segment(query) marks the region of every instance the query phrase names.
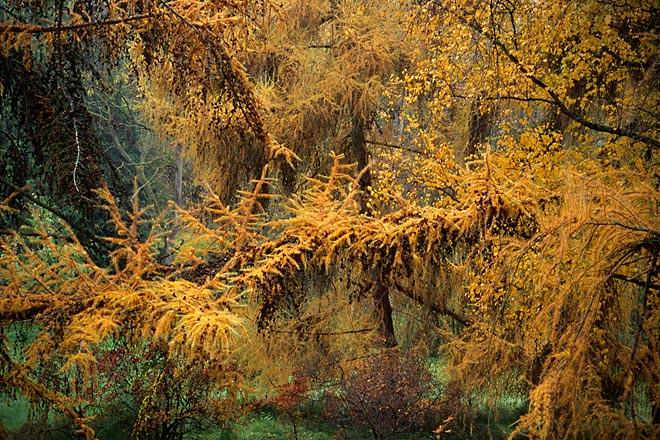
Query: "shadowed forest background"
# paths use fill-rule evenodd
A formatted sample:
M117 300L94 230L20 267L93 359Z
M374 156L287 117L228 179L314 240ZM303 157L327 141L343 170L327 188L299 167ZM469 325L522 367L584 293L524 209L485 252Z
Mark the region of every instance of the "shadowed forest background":
M658 0L255 0L6 0L0 4L0 438L171 439L451 439L654 439L660 437L660 8Z

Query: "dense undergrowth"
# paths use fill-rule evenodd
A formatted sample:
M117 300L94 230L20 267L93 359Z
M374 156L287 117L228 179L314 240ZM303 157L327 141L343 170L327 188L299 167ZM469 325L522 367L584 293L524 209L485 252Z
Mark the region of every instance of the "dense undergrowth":
M451 392L444 367L437 358L420 359L408 352L394 350L361 362L357 371L349 372L346 380L315 389L311 378L294 378L286 386L271 390L272 397L263 398L245 397L244 406L230 416L225 412L223 418L212 415L212 397L205 401L205 407L189 405L184 409L181 402L201 401L200 396L208 387L193 370L185 377L173 375L169 378L168 391L158 389L151 371L140 370L160 362L150 346L141 351L150 358L145 362L130 358L112 372L112 386L104 385L92 411L94 418L90 423L99 440L150 439L232 440L275 439L325 440L330 439L400 439L419 440L430 439L507 438L512 430L511 424L524 412L524 403L519 396L500 397L498 401L476 397L467 400ZM49 410L32 407L20 396L5 396L0 407L0 418L6 426L9 438L20 440L25 439L61 440L78 438L75 428L64 418ZM168 375L172 366L161 365ZM153 394L145 395L146 388L151 388ZM117 354L115 349L109 351L111 357ZM150 415L145 412L150 404ZM130 384L132 390L124 388Z

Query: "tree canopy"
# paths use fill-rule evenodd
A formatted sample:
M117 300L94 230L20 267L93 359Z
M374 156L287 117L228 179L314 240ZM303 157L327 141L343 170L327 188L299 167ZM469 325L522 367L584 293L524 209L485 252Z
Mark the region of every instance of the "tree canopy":
M91 400L103 374L103 361L114 349L144 350L148 340L176 365L200 365L213 380L226 408L238 408L253 384L285 384L296 374L326 382L357 368L364 354L409 349L447 361L447 398L457 418L470 413L470 401L492 402L506 395L520 396L525 406L510 435L534 438L656 438L660 429L660 229L659 220L660 94L660 5L653 1L498 0L358 1L52 1L15 1L0 7L0 152L0 220L0 391L65 414L86 438L95 438ZM204 186L185 202L163 206L172 197L175 163L180 151L192 166L189 182ZM138 436L146 420L140 411L134 434Z

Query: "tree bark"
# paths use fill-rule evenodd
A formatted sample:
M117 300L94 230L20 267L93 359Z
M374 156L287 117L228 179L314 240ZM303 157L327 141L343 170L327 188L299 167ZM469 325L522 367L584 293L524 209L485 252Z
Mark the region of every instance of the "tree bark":
M178 208L183 208L183 169L184 165L183 154L183 150L181 145L177 145L176 150L176 164L173 195L174 197L174 202ZM178 213L175 211L171 229L165 240L165 247L164 251L165 259L165 264L173 264L175 241L180 229L180 222Z
M369 199L372 183L372 178L370 170L368 168L368 153L366 149L367 144L365 134L366 123L361 117L357 116L353 118L351 134L351 146L354 159L357 161L360 213L367 215L372 214L372 209L369 203ZM384 346L389 347L397 346L393 323L392 310L388 289L384 286L379 273L372 273L372 293L376 317L378 321L381 340Z

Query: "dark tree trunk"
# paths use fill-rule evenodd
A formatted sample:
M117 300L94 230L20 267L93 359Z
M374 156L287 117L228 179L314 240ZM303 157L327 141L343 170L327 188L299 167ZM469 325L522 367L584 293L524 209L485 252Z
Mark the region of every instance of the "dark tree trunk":
M392 308L387 288L381 283L378 281L374 284L373 291L373 298L379 324L380 328L379 328L381 340L380 342L386 347L393 347L397 345L396 334L395 336L392 314Z
M353 156L357 163L358 179L358 184L360 192L360 212L363 214L371 214L371 209L368 204L369 194L371 190L372 180L371 171L367 168L369 163L368 153L366 149L365 126L365 122L360 117L354 117L351 135L351 147Z
M477 147L480 144L486 143L488 139L488 135L490 131L492 122L492 113L489 111L482 112L480 108L482 102L478 97L470 106L470 118L468 126L468 143L466 153L466 158L476 153Z
M372 178L370 170L368 168L368 153L366 149L365 126L365 121L359 117L354 117L351 135L351 147L353 156L357 163L358 179L360 211L363 214L371 214L371 208L368 203L372 184ZM395 336L392 315L392 309L388 289L384 286L378 273L373 273L371 282L373 283L372 292L376 316L378 320L382 344L388 347L397 346L397 341Z

